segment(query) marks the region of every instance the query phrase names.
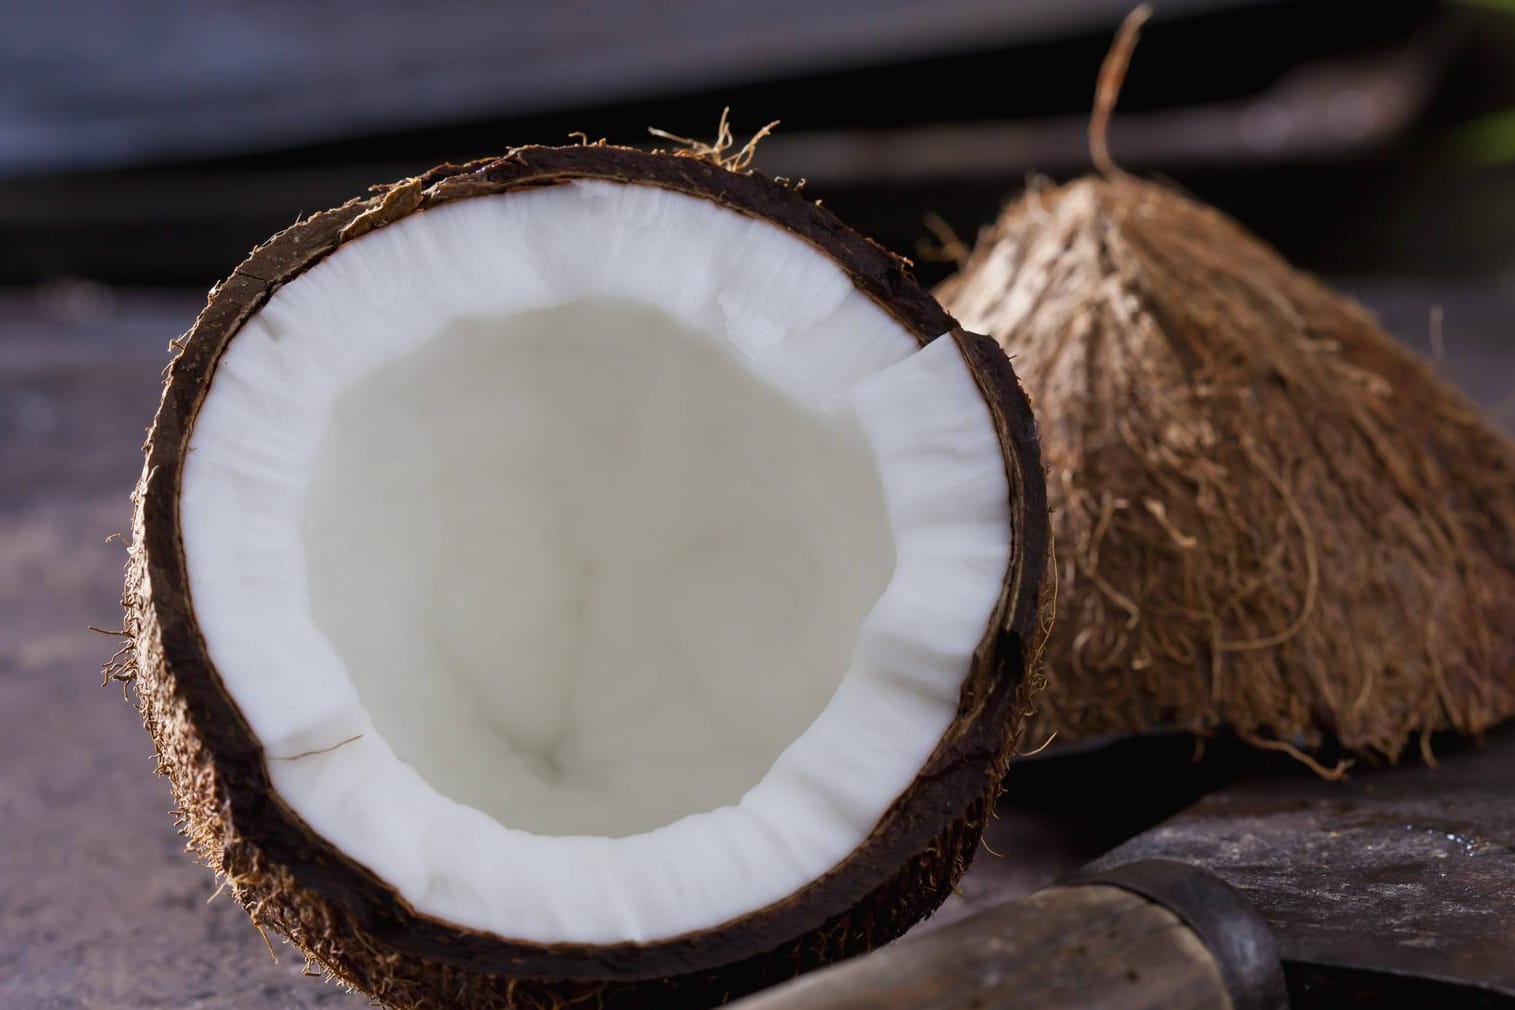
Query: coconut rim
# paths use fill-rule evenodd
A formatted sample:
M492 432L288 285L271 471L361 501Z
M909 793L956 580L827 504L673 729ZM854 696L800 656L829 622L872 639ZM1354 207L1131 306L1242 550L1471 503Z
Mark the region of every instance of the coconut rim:
M346 910L397 951L482 971L572 979L653 978L715 967L765 951L812 931L886 882L993 788L1017 738L1018 703L1036 628L1036 605L1050 537L1035 421L1008 359L991 339L964 331L906 272L906 264L797 193L756 173L734 171L698 157L591 145L515 148L501 158L439 168L299 222L254 250L212 294L167 369L163 396L145 446L146 466L136 495L148 588L145 604L156 618L164 679L183 701L194 732L206 745L233 832L289 871L299 886ZM653 186L697 197L782 228L836 263L859 289L924 345L943 336L953 338L989 410L1009 485L1012 551L1002 588L963 679L957 714L913 780L848 856L785 898L705 928L645 943L538 943L475 930L415 911L394 888L311 829L272 788L263 748L222 683L195 618L179 524L182 465L199 410L225 348L274 291L350 240L423 209L467 198L570 182L581 178Z

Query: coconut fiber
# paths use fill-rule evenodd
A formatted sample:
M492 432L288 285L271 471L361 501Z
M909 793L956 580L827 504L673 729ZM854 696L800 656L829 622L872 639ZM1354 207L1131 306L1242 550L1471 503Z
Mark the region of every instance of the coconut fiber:
M1295 269L1231 219L1164 186L1136 180L1111 167L1106 176L1032 190L1007 208L938 296L966 327L993 334L1010 355L1039 416L1058 560L1058 619L1046 651L1050 686L1042 698L1042 728L1066 741L1170 727L1208 733L1227 726L1254 743L1304 752L1326 744L1392 759L1440 729L1476 734L1515 711L1515 451L1470 402L1382 330L1366 311Z

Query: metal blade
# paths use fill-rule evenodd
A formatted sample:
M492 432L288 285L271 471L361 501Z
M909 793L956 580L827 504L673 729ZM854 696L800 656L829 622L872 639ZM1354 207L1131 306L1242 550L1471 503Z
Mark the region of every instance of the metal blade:
M1325 782L1306 773L1242 781L1206 797L1180 815L1116 848L1095 865L1108 866L1155 856L1179 859L1214 870L1250 898L1275 928L1286 965L1294 1006L1515 1007L1515 742L1514 728L1492 735L1484 746L1461 744L1435 767L1404 767L1354 772L1349 782Z

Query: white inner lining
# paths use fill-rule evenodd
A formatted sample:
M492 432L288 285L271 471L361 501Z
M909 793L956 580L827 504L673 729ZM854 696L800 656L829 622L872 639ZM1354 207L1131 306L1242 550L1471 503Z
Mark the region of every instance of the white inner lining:
M416 910L475 929L541 942L644 942L716 925L790 895L847 856L911 780L953 718L963 677L1001 588L1010 554L1006 475L990 416L953 340L922 348L816 250L778 228L701 200L645 186L579 182L443 205L352 241L274 294L226 350L193 431L184 467L181 520L195 612L221 679L265 747L274 788L311 827L395 888ZM620 629L615 608L585 608L593 661L531 652L532 618L512 627L503 594L468 602L501 620L459 628L439 595L502 594L490 532L544 522L552 499L507 475L465 464L459 482L484 482L502 496L499 515L460 495L446 495L453 530L423 526L397 544L393 530L442 491L404 478L443 471L455 430L494 432L485 448L499 457L597 444L564 431L501 442L499 428L527 402L564 421L581 403L551 413L551 384L578 380L543 372L541 397L491 369L534 359L584 360L618 337L697 372L707 389L669 383L667 414L632 410L627 423L689 440L682 448L647 446L658 467L700 466L699 494L729 495L750 475L760 500L741 503L770 526L747 541L694 508L730 546L691 560L682 590L676 564L662 567L651 603L706 608L700 627L753 637L784 670L724 665L726 639L699 642L678 676L710 676L758 707L678 739L666 765L630 762L628 808L619 812L589 778L533 800L529 754L547 743L530 714L565 694L539 671L576 669L607 696L575 709L581 726L675 733L676 707L618 711L613 688L654 699L650 679L615 684L605 650L625 640L648 666L674 643L659 631ZM428 623L468 656L453 668L481 672L499 647L499 713L520 721L516 743L490 752L519 751L515 778L496 789L483 770L446 778L438 730L473 731L436 697L467 678L447 674L433 652L405 654ZM525 563L509 586L571 589L563 557L617 562L616 588L629 593L642 547L674 550L698 540L696 527L654 528L642 546L617 537ZM616 358L621 378L580 376L643 406L662 380L634 354ZM813 616L815 640L782 641L731 621L732 608L778 624ZM682 768L731 740L730 770ZM623 495L655 471L628 467L615 478ZM366 515L364 485L383 475L388 490ZM533 600L548 625L578 606ZM599 404L573 423L609 425L613 406ZM692 435L674 421L696 408L707 431ZM407 430L403 415L457 399ZM364 629L395 652L363 654ZM753 422L720 429L718 406ZM425 541L456 556L445 574ZM625 514L660 517L650 498ZM617 317L614 325L588 326L597 311ZM794 458L733 461L731 452ZM566 479L587 476L555 455ZM790 445L764 440L788 425ZM879 486L889 531L878 531ZM659 795L664 774L682 795ZM781 602L773 588L805 584ZM385 394L405 409L376 409ZM762 730L740 739L731 724Z
M417 351L378 369L339 397L307 495L304 538L314 618L339 652L378 731L435 789L512 827L543 834L630 835L739 801L829 702L849 663L861 624L887 585L894 563L892 540L871 450L851 415L813 411L753 376L729 344L715 343L636 301L590 299L495 320L459 320Z

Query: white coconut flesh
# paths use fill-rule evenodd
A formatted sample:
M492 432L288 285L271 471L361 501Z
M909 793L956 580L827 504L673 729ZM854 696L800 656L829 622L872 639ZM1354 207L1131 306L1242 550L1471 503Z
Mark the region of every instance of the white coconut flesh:
M193 429L183 472L181 522L192 604L215 669L264 749L274 790L316 832L390 885L417 911L472 929L535 942L644 943L726 923L788 896L845 859L916 776L956 714L962 682L1001 591L1011 552L1006 469L988 409L953 339L920 344L819 251L782 229L700 199L642 185L583 181L443 204L351 241L275 293L228 345Z

